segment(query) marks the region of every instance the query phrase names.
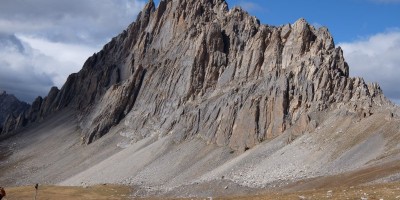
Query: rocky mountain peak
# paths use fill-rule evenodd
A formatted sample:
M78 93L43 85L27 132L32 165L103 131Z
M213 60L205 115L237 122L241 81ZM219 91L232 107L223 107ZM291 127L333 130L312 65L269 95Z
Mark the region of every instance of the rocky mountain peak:
M327 28L315 28L301 18L295 23L277 27L260 24L258 20L239 8L230 9L224 0L161 0L157 9L153 1L149 1L137 18L128 28L86 61L81 71L71 75L61 89L53 88L47 97L37 99L33 104L29 115L25 115L26 121L38 121L51 113L67 107L74 108L80 111L80 124L85 142L90 143L108 133L111 128L120 129L132 140L138 140L158 133L160 137L170 134L175 134L178 141L193 137L199 137L211 143L229 146L233 149L243 151L263 141L285 133L297 135L312 131L325 119L321 116L342 109L348 110L348 114L367 117L373 114L375 109L390 104L383 95L378 85L365 83L362 78L349 78L349 67L343 56L343 51L335 46L334 41Z

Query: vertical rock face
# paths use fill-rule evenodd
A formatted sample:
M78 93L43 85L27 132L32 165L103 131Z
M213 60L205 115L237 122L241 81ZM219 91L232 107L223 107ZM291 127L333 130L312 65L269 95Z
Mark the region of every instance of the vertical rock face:
M12 130L16 128L15 123L16 125L16 119L30 107L27 103L19 101L14 95L7 94L5 91L0 91L0 136L3 131L6 132L9 130Z
M267 139L272 138L286 131L296 135L315 129L322 119L320 115L339 108L348 108L350 112L362 116L370 116L380 105L389 104L378 85L365 83L362 78L349 78L349 67L345 61L340 47L335 47L333 39L326 28L315 29L302 18L294 23L279 27L261 25L258 20L239 8L230 9L224 0L161 0L157 9L151 0L128 28L86 61L81 71L70 76L61 90L53 88L45 99L38 98L24 117L29 122L37 121L51 113L66 107L73 107L80 111L81 126L86 142L90 143L107 133L110 128L118 124L128 132L132 138L142 138L154 134L176 134L179 140L196 136L219 145L228 145L234 149L243 151Z

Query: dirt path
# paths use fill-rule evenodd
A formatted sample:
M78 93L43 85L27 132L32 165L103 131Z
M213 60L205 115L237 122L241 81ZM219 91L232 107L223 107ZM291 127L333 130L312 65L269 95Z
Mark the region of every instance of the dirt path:
M99 186L87 187L88 188L80 187L70 187L48 186L40 186L37 195L37 200L53 200L57 199L64 200L101 200L105 199L110 200L120 200L129 199L131 191L130 188L124 186L100 185ZM19 187L5 188L7 193L7 200L32 200L35 194L35 190L33 186L25 186L23 187Z

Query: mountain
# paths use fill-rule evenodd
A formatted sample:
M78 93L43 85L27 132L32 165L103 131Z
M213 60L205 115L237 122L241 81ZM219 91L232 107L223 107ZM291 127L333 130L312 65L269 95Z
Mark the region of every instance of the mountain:
M13 129L13 124L6 123L9 121L13 121L9 119L11 119L15 118L25 111L29 108L29 104L19 101L14 95L10 94L8 94L4 91L0 91L0 134L2 131L4 126L5 131L8 129Z
M150 0L137 18L125 31L113 39L99 52L87 59L79 73L71 74L62 89L52 88L47 97L36 99L28 112L21 116L26 122L33 125L9 140L18 144L13 153L8 159L25 163L21 168L13 169L11 164L0 165L8 175L0 176L0 183L19 185L34 182L68 185L111 183L136 185L142 188L135 194L140 195L174 192L181 195L184 191L200 194L204 184L219 187L223 184L230 184L228 193L249 190L256 188L271 187L316 177L333 175L387 163L396 159L400 151L395 141L399 141L399 109L386 98L378 85L366 83L362 78L349 78L349 67L344 58L341 48L335 46L333 38L326 27L316 29L304 19L279 27L264 25L240 8L229 9L225 0L161 0L157 8ZM25 177L24 181L14 178ZM198 188L195 192L189 188Z
M229 10L225 1L212 1L180 2L173 6L171 1L162 1L156 11L154 3L150 1L134 23L125 31L105 46L103 50L88 59L79 73L70 75L62 89L53 88L45 99L39 97L34 101L31 114L27 117L27 121L35 121L44 117L48 114L66 107L72 107L81 111L82 127L86 142L90 143L104 135L114 126L124 120L128 121L127 128L142 132L140 136L147 137L152 130L161 130L165 133L170 132L178 132L182 138L198 135L222 145L228 145L235 149L244 149L264 140L278 135L301 122L299 133L316 128L320 118L312 113L336 108L340 106L348 106L351 111L360 115L370 115L374 105L388 104L378 85L365 83L361 78L349 78L349 70L340 47L335 48L333 39L326 28L315 29L302 18L292 25L277 27L261 25L257 19L238 8ZM230 119L216 124L217 117ZM245 136L240 132L249 132Z

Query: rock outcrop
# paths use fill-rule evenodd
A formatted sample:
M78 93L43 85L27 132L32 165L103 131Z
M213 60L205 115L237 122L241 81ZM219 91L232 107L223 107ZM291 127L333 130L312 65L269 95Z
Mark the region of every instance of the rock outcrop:
M284 132L288 132L295 136L315 129L324 119L324 115L335 109L346 108L349 114L365 117L372 115L376 109L383 105L391 104L383 95L378 84L368 84L361 78L349 78L349 67L344 58L340 47L335 47L334 41L327 28L315 28L302 19L290 24L278 27L263 25L256 18L239 8L229 9L225 0L161 0L157 9L151 0L129 27L86 61L81 71L71 75L61 89L53 88L47 97L36 99L29 111L17 121L32 122L39 121L50 114L66 107L72 107L80 111L80 121L83 137L88 144L105 135L112 127L119 126L133 141L155 134L162 136L175 133L177 140L195 137L199 137L211 143L228 146L235 150L244 151L265 140L276 137Z
M15 119L23 113L29 108L29 104L19 101L14 95L10 94L8 94L4 91L0 91L0 136L3 131L6 132L9 130L12 130L16 128L15 125Z

